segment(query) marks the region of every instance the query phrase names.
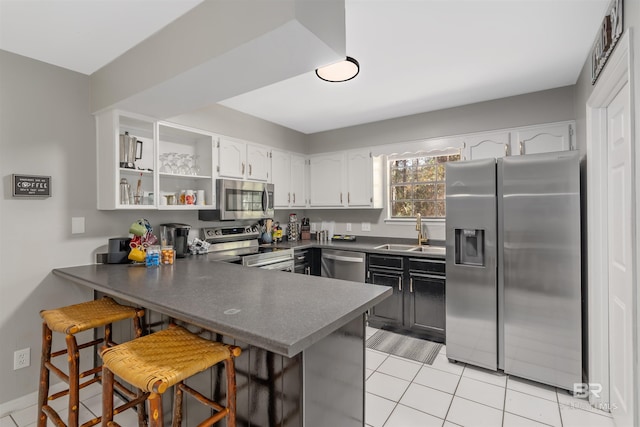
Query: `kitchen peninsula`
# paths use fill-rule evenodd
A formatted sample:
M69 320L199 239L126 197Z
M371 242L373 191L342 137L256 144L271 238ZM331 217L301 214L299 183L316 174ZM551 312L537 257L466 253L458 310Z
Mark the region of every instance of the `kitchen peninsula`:
M365 340L365 311L391 295L389 287L243 267L238 265L211 261L206 255L176 261L175 265L150 268L139 265L91 265L54 269L55 275L120 299L212 332L212 337L240 346L244 353L237 359L238 380L237 413L240 424L279 426L364 426ZM212 393L217 393L220 387L216 384L219 372L211 372L197 378L198 383L208 382Z

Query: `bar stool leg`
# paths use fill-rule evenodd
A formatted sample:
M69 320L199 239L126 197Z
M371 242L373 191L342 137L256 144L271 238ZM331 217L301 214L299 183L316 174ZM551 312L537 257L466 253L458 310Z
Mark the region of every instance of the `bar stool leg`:
M41 363L40 380L38 400L38 418L37 427L46 427L47 417L42 411L43 406L48 405L49 382L50 380L49 371L46 364L50 362L51 357L52 339L52 332L48 327L46 322L43 322L43 329Z
M103 389L102 396L102 403L103 407L102 418L101 423L102 427L107 427L108 423L113 420L113 390L114 374L110 370L103 368L102 379L102 385Z
M151 393L148 398L149 406L149 427L164 427L163 420L162 398L161 394L155 393Z
M79 424L79 352L76 339L74 335L68 334L66 337L69 371L69 397L68 406L69 410L68 421L68 427L77 427Z
M227 423L227 427L236 427L236 394L235 365L234 358L230 357L224 361L226 374L227 378L227 407L229 411Z
M183 390L178 386L182 383L178 383L174 388L173 416L172 427L180 427L182 422L182 414L183 394Z

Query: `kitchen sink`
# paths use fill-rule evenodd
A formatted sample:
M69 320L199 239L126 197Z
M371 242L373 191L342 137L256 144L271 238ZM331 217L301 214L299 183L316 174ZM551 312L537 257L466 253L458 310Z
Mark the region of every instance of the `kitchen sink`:
M421 246L415 246L407 251L415 252L419 252L437 254L445 254L446 250L444 246L438 246L425 245Z
M419 246L404 244L385 244L373 248L376 249L387 250L396 251L410 251L419 249Z

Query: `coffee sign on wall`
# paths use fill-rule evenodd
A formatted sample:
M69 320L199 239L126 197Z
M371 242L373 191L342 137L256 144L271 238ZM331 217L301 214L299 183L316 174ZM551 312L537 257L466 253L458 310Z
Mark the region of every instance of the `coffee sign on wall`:
M51 197L51 176L24 175L14 174L12 176L12 185L13 197L31 197L36 198L47 197Z

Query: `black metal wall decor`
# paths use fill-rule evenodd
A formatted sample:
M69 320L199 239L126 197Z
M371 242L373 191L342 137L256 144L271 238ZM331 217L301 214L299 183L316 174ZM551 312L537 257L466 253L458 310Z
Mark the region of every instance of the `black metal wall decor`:
M28 198L36 198L51 197L51 176L46 176L28 175L12 174L11 178L12 184L12 189L13 197Z
M623 30L623 0L612 0L601 26L591 51L592 86L595 83L600 73L604 67L610 55L622 34Z

